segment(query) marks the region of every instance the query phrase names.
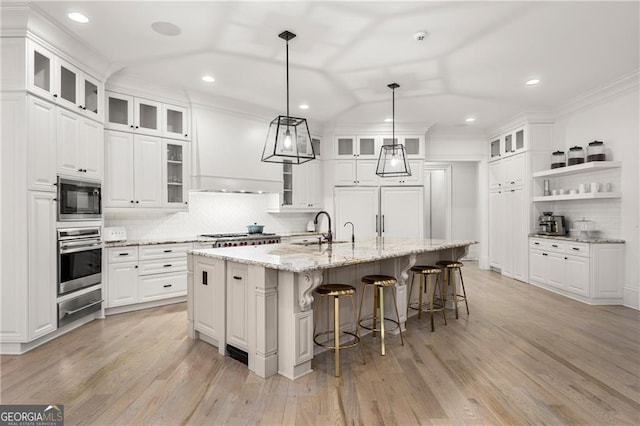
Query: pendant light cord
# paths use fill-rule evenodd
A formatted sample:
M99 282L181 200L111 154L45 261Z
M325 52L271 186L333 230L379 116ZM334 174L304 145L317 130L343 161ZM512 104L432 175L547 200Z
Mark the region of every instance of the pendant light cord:
M395 149L396 144L395 133L395 88L396 87L392 88L392 139L393 151L392 155L395 155Z
M286 42L286 86L287 106L287 128L288 130L289 114L289 58L288 60L289 55L288 40Z

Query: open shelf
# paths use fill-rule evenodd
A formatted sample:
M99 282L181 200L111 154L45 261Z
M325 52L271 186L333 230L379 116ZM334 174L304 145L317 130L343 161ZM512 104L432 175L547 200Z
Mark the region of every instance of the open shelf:
M622 163L619 161L595 161L555 169L545 170L533 173L533 178L548 177L555 177L564 176L592 171L595 171L613 168L620 168ZM603 198L613 198L611 197L600 197ZM597 196L592 198L598 198Z
M568 200L593 199L622 198L622 192L597 192L595 193L573 194L569 194L550 196L537 196L533 198L533 202L540 202L555 201Z

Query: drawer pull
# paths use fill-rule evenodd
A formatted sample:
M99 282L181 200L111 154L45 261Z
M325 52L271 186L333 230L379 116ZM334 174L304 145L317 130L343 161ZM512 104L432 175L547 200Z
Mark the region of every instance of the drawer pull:
M119 256L127 256L131 253L119 253Z
M172 284L167 284L162 286L165 288L169 288L172 287Z
M242 278L238 276L233 276L233 279L237 280L241 280Z
M549 254L545 253L542 253L543 256L547 256Z
M163 251L165 252L163 253L168 253L172 252L172 249L167 249Z
M580 248L573 247L572 250L579 251L580 251Z
M557 248L558 246L559 245L552 244L552 247Z
M173 265L171 264L167 264L163 265L163 267L168 268L166 267L170 267Z
M540 245L540 243L538 242L534 242L534 245Z
M202 271L202 284L204 285L208 285L208 275L207 271Z

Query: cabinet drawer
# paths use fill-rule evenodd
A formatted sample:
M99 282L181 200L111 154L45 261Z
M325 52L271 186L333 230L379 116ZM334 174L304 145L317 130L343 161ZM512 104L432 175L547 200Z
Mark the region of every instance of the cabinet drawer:
M187 260L185 256L184 258L178 258L158 259L141 261L139 265L139 275L145 275L163 273L186 271L187 267Z
M529 243L530 248L535 249L544 250L546 247L546 241L537 239L531 239L530 238Z
M567 254L571 254L577 256L579 256L588 257L590 252L590 245L586 243L576 243L572 242L567 244Z
M132 246L130 247L113 247L107 249L108 255L108 262L111 263L125 262L130 261L134 261L138 259L138 246Z
M141 294L140 301L143 302L168 298L186 295L187 287L187 274L183 272L179 273L165 274L160 275L143 277L140 278Z
M166 244L150 245L140 246L140 258L141 260L162 258L179 256L183 255L186 256L187 251L192 247L191 243L185 243L183 244Z
M551 241L546 242L546 250L553 252L561 253L565 253L566 251L567 244L564 242L557 241L553 240L549 240Z

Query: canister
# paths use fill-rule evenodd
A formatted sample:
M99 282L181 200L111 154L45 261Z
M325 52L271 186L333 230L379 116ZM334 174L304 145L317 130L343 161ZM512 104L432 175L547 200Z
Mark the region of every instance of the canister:
M557 152L553 152L551 160L551 169L560 168L560 167L564 167L566 166L565 153L562 151L555 151Z
M570 166L572 165L581 164L585 162L584 153L584 151L582 147L578 146L575 146L571 148L570 147L569 151L567 164Z
M606 159L604 143L601 141L593 141L588 144L587 151L587 162L596 161L605 161Z

